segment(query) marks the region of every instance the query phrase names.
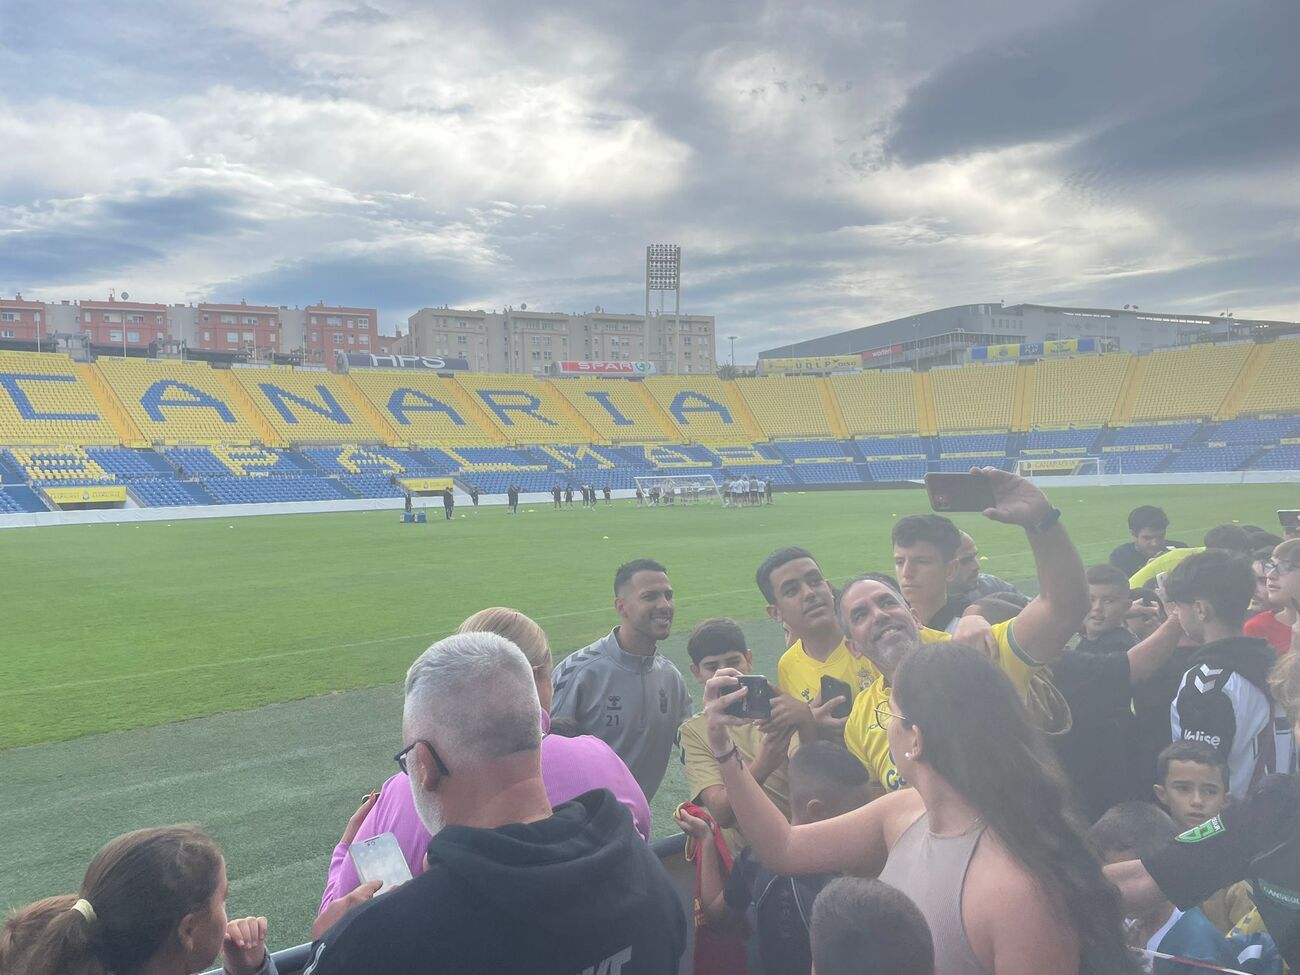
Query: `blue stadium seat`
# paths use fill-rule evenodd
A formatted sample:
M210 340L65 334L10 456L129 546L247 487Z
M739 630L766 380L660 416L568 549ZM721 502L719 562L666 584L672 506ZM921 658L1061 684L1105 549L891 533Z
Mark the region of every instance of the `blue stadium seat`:
M1046 450L1087 454L1095 449L1102 429L1035 430L1026 433L1022 449L1027 451Z
M140 479L131 482L129 490L141 503L148 507L208 505L216 503L198 482L180 482L173 479Z
M941 457L956 454L1007 455L1007 433L996 434L942 435L938 437L939 452Z
M1300 470L1300 445L1294 444L1287 444L1274 447L1252 462L1251 469L1266 470Z
M925 439L918 436L906 436L891 438L859 438L857 442L864 455L868 458L877 457L888 457L918 455L925 456L928 452Z
M204 479L203 486L218 504L267 504L272 503L346 499L354 496L336 481L327 478L296 475L269 477L215 477Z
M0 490L0 513L44 512L50 510L37 494L30 488L25 486L13 485Z
M1300 436L1300 417L1291 416L1265 419L1255 418L1229 420L1206 428L1205 439L1211 441L1224 441L1235 444L1240 443L1274 444L1285 438Z
M340 479L351 491L359 497L368 498L399 498L404 496L404 492L392 481L392 475L386 474L366 473L368 474L343 474Z
M1163 445L1180 446L1196 434L1201 428L1199 423L1132 426L1118 430L1112 442L1113 446L1140 445Z
M918 480L924 477L927 470L927 460L921 459L890 460L870 461L866 465L872 480L877 482L888 481Z
M834 458L850 458L854 456L852 446L842 441L834 440L813 440L811 441L780 441L772 445L782 459L792 462L801 459L833 457Z
M1195 445L1187 447L1177 454L1164 470L1168 472L1223 472L1236 470L1253 454L1260 449L1258 444L1244 443L1217 447L1213 446Z
M318 471L332 475L386 474L433 470L433 465L411 452L389 447L372 445L362 446L344 445L325 447L303 447L301 453Z
M1172 452L1166 448L1117 452L1110 452L1102 455L1107 459L1106 473L1138 474L1153 473L1162 465Z
M86 454L106 471L116 476L119 480L128 481L143 479L174 479L176 472L163 456L151 450L136 450L118 447L87 447Z
M852 484L861 482L861 477L856 466L850 462L814 462L795 464L794 472L799 481L807 485L822 484ZM773 478L775 483L784 483L777 478Z

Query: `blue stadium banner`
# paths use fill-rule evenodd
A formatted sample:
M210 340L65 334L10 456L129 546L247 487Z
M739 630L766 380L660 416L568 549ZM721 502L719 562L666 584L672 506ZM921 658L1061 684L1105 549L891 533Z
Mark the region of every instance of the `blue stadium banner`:
M336 364L345 371L354 368L375 368L429 370L442 372L453 371L467 371L469 367L468 360L461 358L450 358L438 356L424 356L389 354L359 353L346 353L335 350Z

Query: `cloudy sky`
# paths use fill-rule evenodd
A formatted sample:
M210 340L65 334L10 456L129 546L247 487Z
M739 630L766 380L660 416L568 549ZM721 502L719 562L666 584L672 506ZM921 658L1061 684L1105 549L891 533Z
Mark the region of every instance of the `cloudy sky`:
M377 306L386 333L423 305L629 311L642 307L644 245L672 241L684 247L684 310L717 315L719 335L739 334L738 360L768 346L944 305L991 300L1084 303L1300 319L1300 5L1288 0L851 0L828 2L489 0L118 0L0 0L0 146L0 291L51 300L105 296L111 286L150 301L228 300Z

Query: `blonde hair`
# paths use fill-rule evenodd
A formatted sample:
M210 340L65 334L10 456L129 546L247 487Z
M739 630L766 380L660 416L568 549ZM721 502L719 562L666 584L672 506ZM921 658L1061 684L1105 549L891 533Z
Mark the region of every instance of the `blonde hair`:
M1281 705L1293 722L1300 721L1300 653L1292 651L1283 655L1271 671L1268 681L1275 701Z
M481 610L464 621L457 629L457 634L484 632L497 634L509 640L519 647L534 669L551 663L551 652L548 640L542 628L529 617L514 609L502 607L494 607Z

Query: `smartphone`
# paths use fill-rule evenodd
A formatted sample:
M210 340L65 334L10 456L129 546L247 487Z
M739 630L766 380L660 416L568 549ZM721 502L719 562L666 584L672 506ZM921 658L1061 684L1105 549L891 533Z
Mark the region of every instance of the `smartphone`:
M750 719L766 719L771 717L771 705L772 689L766 677L758 675L743 675L738 678L741 685L749 689L743 698L727 706L726 713L739 718Z
M952 473L930 472L925 475L925 483L932 509L937 512L981 512L996 505L991 483L984 473Z
M371 838L354 842L348 848L360 879L364 883L379 879L383 884L377 893L383 894L412 879L412 873L393 832L387 832Z
M846 701L832 709L831 716L837 719L843 719L848 717L851 711L854 694L851 685L828 675L822 675L820 686L820 699L823 704L837 697L843 697Z
M1281 528L1294 530L1300 528L1300 510L1294 509L1288 510L1278 510L1277 514Z

